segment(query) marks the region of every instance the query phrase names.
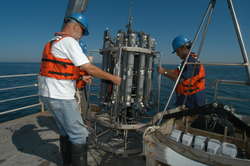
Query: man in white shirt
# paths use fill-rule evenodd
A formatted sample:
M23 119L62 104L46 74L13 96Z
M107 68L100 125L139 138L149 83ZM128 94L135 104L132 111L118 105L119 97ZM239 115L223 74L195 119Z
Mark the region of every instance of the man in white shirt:
M121 85L121 77L107 73L90 63L88 59L83 52L78 42L83 36L87 36L89 34L88 29L88 21L84 15L80 13L74 13L65 19L65 27L60 33L56 33L54 38L51 39L46 45L44 49L40 72L42 76L39 90L40 98L46 107L55 119L60 135L60 145L62 157L65 165L87 165L87 150L88 146L86 142L87 134L86 128L81 117L77 102L74 96L76 88L76 79L79 78L79 67L83 68L89 74L95 77L112 81L114 84ZM91 76L87 76L87 83L93 79Z

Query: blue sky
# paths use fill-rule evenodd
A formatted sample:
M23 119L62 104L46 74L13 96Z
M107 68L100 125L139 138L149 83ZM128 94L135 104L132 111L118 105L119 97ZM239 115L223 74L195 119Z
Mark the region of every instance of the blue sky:
M68 0L0 0L0 6L1 23L0 30L0 49L1 51L0 62L40 62L43 49L46 43L53 37L55 32L60 32L67 7ZM162 60L164 64L178 64L181 60L174 54L172 54L172 40L179 35L185 35L191 40L193 40L210 1L211 0L133 0L132 16L133 18L132 28L136 31L142 31L152 36L156 41L156 51L162 52L163 56ZM203 47L200 56L200 61L205 62L243 62L241 53L235 32L227 2L226 0L217 0L215 8ZM99 50L103 44L103 34L107 27L110 31L112 37L116 37L117 32L122 28L125 32L130 6L130 0L89 0L87 11L84 13L89 21L89 29L90 35L81 39L87 43L88 53L92 50ZM233 2L247 51L250 51L250 34L249 30L250 26L250 0L234 0ZM194 52L198 52L200 40L204 30L203 28L194 48ZM94 52L94 63L101 62L102 55Z

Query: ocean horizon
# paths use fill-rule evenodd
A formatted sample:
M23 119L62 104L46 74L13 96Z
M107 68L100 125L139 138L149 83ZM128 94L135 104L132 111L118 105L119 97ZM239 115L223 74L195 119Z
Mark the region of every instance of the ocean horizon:
M205 65L206 81L206 87L204 91L206 95L207 103L212 103L214 96L214 90L209 84L215 79L231 80L244 81L249 82L246 71L245 67L241 66L211 66ZM2 102L1 101L13 98L37 94L37 87L27 87L27 88L8 90L7 91L3 90L0 91L0 112L6 111L22 107L29 105L38 103L39 101L38 97L27 98L14 101ZM0 70L1 72L0 76L9 75L32 74L39 74L40 66L40 62L0 62ZM240 86L224 84L219 84L218 89L217 96L226 96L246 99L250 99L249 88L248 86ZM38 84L36 76L31 76L29 77L1 78L0 79L0 89L21 86ZM174 86L174 82L163 76L161 76L161 83L160 111L163 111ZM21 110L3 115L0 115L0 123L15 119L32 114L36 113L41 111L39 106L29 108L27 109ZM233 102L233 107L236 111L236 113L244 115L250 115L250 111L249 110L250 106L249 102L236 101L222 100L217 100L217 101L230 107ZM153 80L154 98L156 101L157 83L158 76L157 71L157 64L155 64L153 76ZM164 68L173 70L178 66L175 64L162 64L163 69ZM175 108L174 104L176 99L176 94L174 93L169 105L168 109ZM92 86L91 89L91 93L95 93L99 94L100 87ZM90 102L95 102L99 100L96 96L90 96ZM154 110L150 110L147 114L154 116L156 112L156 106ZM100 79L94 77L93 83L100 84ZM93 64L101 68L101 63L95 63Z

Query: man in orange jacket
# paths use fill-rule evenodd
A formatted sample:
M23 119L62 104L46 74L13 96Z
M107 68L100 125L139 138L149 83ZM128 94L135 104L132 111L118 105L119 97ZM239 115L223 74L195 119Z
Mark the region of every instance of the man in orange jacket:
M195 69L195 71L188 94L185 104L186 108L193 108L199 106L205 105L205 94L204 90L205 86L205 71L203 65L197 65ZM183 66L183 64L188 54L191 47L191 43L189 39L185 36L182 35L175 38L172 43L173 48L173 52L171 53L175 53L183 60L181 64L175 70L171 70L165 69L161 67L157 67L159 72L157 73L162 74L170 79L175 82L176 82L178 76ZM177 98L177 100L175 104L177 106L182 106L186 95L191 77L193 71L194 65L186 65L181 76L176 88ZM192 53L191 53L187 62L196 62L196 54Z
M85 142L88 135L86 128L81 117L77 102L75 98L76 80L79 79L79 70L81 66L87 73L91 75L87 80L88 83L92 80L91 76L111 81L115 84L120 85L122 79L118 76L112 75L102 70L98 67L89 62L88 58L84 54L78 42L83 36L87 36L89 34L88 27L88 20L82 13L74 13L65 19L65 27L60 33L56 33L54 38L51 39L46 45L44 49L42 59L40 71L41 79L39 90L40 99L48 110L54 117L60 136L60 149L64 165L87 165L87 154L88 144Z

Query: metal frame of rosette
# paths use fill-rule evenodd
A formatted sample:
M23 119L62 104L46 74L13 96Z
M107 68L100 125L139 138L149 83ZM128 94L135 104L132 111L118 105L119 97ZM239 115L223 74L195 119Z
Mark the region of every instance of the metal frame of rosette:
M105 80L101 80L101 88L99 96L100 103L99 107L103 109L95 115L95 126L94 139L97 146L107 151L118 154L123 154L124 159L129 154L138 153L142 151L142 147L132 149L128 149L128 143L132 141L127 139L133 137L133 141L137 140L141 143L142 137L134 133L140 133L140 129L147 126L152 125L152 117L145 113L156 108L156 112L159 113L161 75L158 74L157 88L156 93L157 99L153 98L154 91L153 86L154 59L158 58L158 65L161 66L161 53L155 51L155 39L141 31L136 33L132 28L128 28L128 31L119 30L117 34L117 38L112 39L110 32L108 29L104 31L104 36L103 47L99 52L103 55L102 62L102 68L104 71L114 75L120 76L122 79L121 86L113 85L112 82ZM114 139L116 140L119 135L121 134L123 147L118 148L118 146L112 147L110 142ZM109 134L108 139L111 140L107 145L98 138L105 136L103 135ZM97 133L97 124L99 124L105 128ZM140 119L149 119L149 122L139 122ZM139 40L139 44L138 46L137 36ZM132 136L128 135L133 132Z

